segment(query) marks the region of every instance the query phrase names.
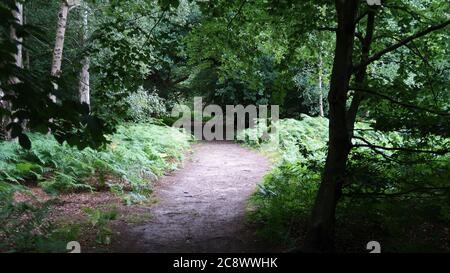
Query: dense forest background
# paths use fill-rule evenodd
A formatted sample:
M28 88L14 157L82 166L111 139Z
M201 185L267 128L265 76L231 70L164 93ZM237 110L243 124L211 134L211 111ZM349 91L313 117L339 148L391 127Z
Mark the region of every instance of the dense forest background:
M109 191L121 197L125 204L136 205L151 197L152 181L175 167L192 141L192 137L170 127L176 119L169 115L173 107L181 103L192 106L193 96L202 96L205 104L232 105L280 105L280 120L267 126L265 121L240 133L246 137L242 144L257 149L272 158L274 166L250 200L255 209L248 215L249 221L258 226L258 234L278 247L304 251L359 251L364 243L381 237L386 251L450 251L450 196L449 49L448 42L449 2L440 0L419 0L383 1L379 5L357 0L316 1L252 0L221 1L149 0L22 1L2 0L0 4L0 93L1 97L0 188L0 251L60 251L59 241L67 241L61 234L75 234L70 227L44 221L55 204L55 200L37 201L29 185L36 185L53 195L83 192ZM98 243L110 242L112 234L107 225L115 217L113 212L86 208L85 213L98 229ZM278 147L265 135L275 126L280 135ZM18 202L17 194L29 196Z

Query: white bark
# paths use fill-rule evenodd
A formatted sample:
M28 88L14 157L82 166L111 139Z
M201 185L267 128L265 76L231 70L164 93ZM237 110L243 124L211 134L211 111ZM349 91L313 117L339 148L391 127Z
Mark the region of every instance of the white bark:
M67 18L69 10L69 5L66 0L61 0L59 9L58 14L58 18L56 36L55 44L53 54L51 73L52 76L59 77L61 72L61 67L62 63L63 53L65 34L67 22ZM50 95L50 99L54 102L56 102L56 98L54 95ZM56 90L58 87L56 83L53 84Z
M15 55L14 53L14 58L16 66L22 68L23 66L23 45L22 47L23 38L17 36L17 34L16 30L13 25L12 27L11 25L10 36L12 41L16 43L17 49L17 51ZM19 3L16 3L16 10L13 10L12 13L15 19L17 24L22 25L23 25L23 4ZM16 77L12 77L9 81L13 84L18 83L19 81Z
M59 76L61 72L61 68L63 52L64 43L67 19L69 8L68 3L64 0L60 1L60 8L58 14L58 19L56 37L55 45L53 54L53 58L51 72L52 76Z
M319 113L320 117L324 117L324 113L323 98L323 62L321 54L319 57Z
M88 55L83 56L82 65L82 69L80 75L79 92L80 102L88 104L90 107L90 75L89 71L90 65L90 59ZM88 10L86 6L83 12L83 44L85 44L88 38Z
M10 29L10 40L16 44L16 53L13 55L14 59L14 64L18 67L23 68L23 45L22 47L23 38L17 36L17 32L16 28L12 25ZM16 8L12 12L13 17L18 25L23 25L23 4L16 2ZM13 76L9 78L9 84L16 84L21 81L16 77ZM11 119L8 117L4 117L1 122L3 127L11 122ZM2 107L9 108L12 106L6 101L0 101ZM5 139L11 139L10 131L5 131L5 136L4 134ZM4 96L4 91L0 90L0 96Z

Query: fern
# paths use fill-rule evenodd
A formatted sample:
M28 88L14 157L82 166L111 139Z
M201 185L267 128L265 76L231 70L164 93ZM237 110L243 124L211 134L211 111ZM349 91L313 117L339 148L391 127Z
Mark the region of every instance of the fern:
M23 150L15 141L7 142L0 142L0 181L12 183L19 183L29 179L36 180L43 189L50 193L78 191L94 191L96 186L103 188L112 185L115 181L108 181L108 176L115 176L125 183L139 195L145 196L144 192L150 187L150 182L163 175L165 171L174 169L183 158L184 149L188 148L191 137L174 128L152 124L125 124L120 126L115 134L108 137L112 143L104 150L94 150L89 148L79 150L66 144L61 145L51 136L39 134L29 134L33 144L33 149L29 151ZM93 186L89 182L93 177L99 184Z

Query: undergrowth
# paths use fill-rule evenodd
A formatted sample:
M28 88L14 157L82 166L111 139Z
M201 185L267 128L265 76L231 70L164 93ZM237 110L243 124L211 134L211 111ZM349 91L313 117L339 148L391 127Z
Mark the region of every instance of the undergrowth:
M53 205L54 201L42 202L36 205L35 199L32 193L25 187L0 181L0 252L61 252L65 250L67 242L75 240L78 236L79 229L75 226L63 226L59 227L46 220L46 216ZM30 196L30 201L26 202L18 202L14 200L14 193L18 192Z
M448 243L438 243L429 235L433 232L440 232L439 238L449 237L444 228L449 225L450 198L448 191L414 192L413 189L425 186L439 189L448 187L450 168L450 157L424 154L403 153L399 151L386 151L382 154L369 148L353 149L350 156L347 181L337 211L337 245L343 251L364 251L365 243L376 238L385 240L384 250L389 251L406 251L423 247L426 243L427 249ZM276 165L259 186L250 201L255 208L248 216L251 222L259 224L259 234L268 241L288 248L300 245L305 235L309 217L319 186L326 157L326 147L328 139L328 120L324 118L314 118L303 114L299 120L291 119L282 119L269 126L260 121L255 128L245 130L241 134L242 143L270 155ZM413 147L424 142L423 149L427 149L427 145L438 147L448 141L429 136L427 141L410 138L399 133L383 133L372 129L369 123L357 123L355 135L375 145L397 147ZM431 230L427 236L423 236L423 224ZM361 139L354 139L353 144L366 144ZM279 136L268 134L275 127ZM408 194L394 195L400 191ZM393 194L395 198L388 198Z
M100 150L87 149L79 150L66 144L61 145L50 135L31 133L29 135L33 145L31 150L23 150L16 141L0 142L0 251L41 252L58 252L65 251L66 243L77 237L78 232L76 226L58 227L45 220L56 198L46 202L38 201L27 186L38 185L50 195L69 192L110 190L119 196L128 205L146 201L152 190L152 182L167 171L177 168L192 140L191 136L174 128L147 123L140 124L125 124L119 127L114 135L107 136L110 142L108 146ZM111 237L111 231L108 227L108 222L116 218L117 212L104 213L92 208L85 208L84 212L93 226L98 230L96 241L103 244L109 244ZM25 201L18 201L14 198L16 193L28 196Z
M175 169L177 165L183 158L184 152L189 146L190 136L170 127L147 124L127 124L119 127L115 135L109 136L110 144L104 150L94 150L90 148L79 150L66 144L60 145L52 136L39 134L29 134L34 146L31 150L24 150L14 141L0 143L0 181L12 183L37 183L48 193L71 192L77 191L111 189L118 193L125 190L133 191L135 195L151 191L151 181L161 176L166 171Z

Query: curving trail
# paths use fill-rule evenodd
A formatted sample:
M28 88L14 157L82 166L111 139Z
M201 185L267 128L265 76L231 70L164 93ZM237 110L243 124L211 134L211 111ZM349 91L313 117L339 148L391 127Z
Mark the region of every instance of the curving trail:
M254 151L249 150L230 142L202 142L193 146L193 154L180 170L171 173L161 179L156 183L155 192L156 204L145 209L153 216L145 223L122 232L121 238L114 250L125 252L254 252L269 251L264 248L264 244L256 239L253 228L245 225L245 214L247 206L247 200L270 167L270 163L268 159Z

